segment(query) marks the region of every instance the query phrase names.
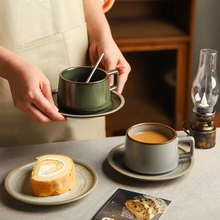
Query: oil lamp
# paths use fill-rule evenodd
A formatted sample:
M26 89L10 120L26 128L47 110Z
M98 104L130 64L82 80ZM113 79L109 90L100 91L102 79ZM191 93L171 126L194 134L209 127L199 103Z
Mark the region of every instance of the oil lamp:
M201 49L200 54L199 65L197 74L192 84L191 95L194 106L192 111L193 115L196 119L196 121L190 124L189 133L184 128L184 122L183 125L183 130L189 135L195 137L195 148L206 149L214 147L216 142L216 129L212 120L215 116L216 110L215 112L214 107L217 102L219 94L219 90L220 88L216 70L217 56L217 51L210 49Z

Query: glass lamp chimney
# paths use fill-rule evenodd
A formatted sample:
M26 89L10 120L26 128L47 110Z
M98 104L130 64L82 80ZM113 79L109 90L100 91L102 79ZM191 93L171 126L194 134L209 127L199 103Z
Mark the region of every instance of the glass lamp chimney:
M191 92L192 100L194 104L194 108L193 111L199 113L211 113L214 111L214 107L218 100L220 87L217 75L216 67L217 65L217 52L216 50L208 49L201 49L200 52L199 66L198 69L197 74L193 82Z

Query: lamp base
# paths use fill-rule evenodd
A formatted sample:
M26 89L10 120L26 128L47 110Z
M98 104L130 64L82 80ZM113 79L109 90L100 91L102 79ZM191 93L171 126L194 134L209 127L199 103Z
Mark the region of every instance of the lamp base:
M195 147L199 149L206 149L213 148L216 144L216 129L215 129L211 131L199 131L191 128L191 125L190 127L190 131L189 135L194 137L195 141Z
M203 114L193 111L194 117L198 120L196 121L190 125L189 134L189 135L194 137L195 139L195 147L201 149L208 149L214 147L216 144L216 128L213 123L212 120L215 116L215 113L217 112Z

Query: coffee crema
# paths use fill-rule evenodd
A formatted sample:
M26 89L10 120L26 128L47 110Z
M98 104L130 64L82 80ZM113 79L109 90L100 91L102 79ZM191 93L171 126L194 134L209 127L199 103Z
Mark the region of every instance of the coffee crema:
M135 140L146 143L160 143L165 142L170 140L170 138L169 138L165 135L159 132L155 131L140 131L142 132L138 132L131 135L131 139L132 138Z

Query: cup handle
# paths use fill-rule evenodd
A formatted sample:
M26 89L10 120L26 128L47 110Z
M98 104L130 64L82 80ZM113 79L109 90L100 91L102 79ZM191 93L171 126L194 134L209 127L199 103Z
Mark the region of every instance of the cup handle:
M108 71L108 75L111 76L109 75L114 75L114 83L111 87L110 85L110 91L117 89L119 85L119 74L117 70L110 70L112 71Z
M193 156L194 155L195 143L194 137L190 136L186 137L178 137L178 143L185 142L189 142L190 144L190 151L186 153L181 153L179 154L179 158L188 158Z

